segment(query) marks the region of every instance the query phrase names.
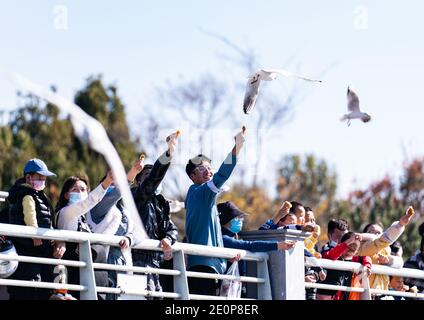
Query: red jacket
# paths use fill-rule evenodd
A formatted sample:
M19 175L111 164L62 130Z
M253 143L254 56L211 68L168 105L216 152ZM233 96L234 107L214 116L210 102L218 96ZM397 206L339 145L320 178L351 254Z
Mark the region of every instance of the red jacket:
M345 243L340 243L335 247L329 250L322 253L322 258L333 260L340 260L345 261L341 257L343 253L345 253L348 249L348 245ZM349 261L353 262L357 262L371 269L372 263L371 257L365 256L354 256ZM334 300L340 300L347 299L349 292L338 291L334 297ZM350 273L350 277L346 277L346 282L340 285L350 286L353 273L346 271L338 271L346 274Z

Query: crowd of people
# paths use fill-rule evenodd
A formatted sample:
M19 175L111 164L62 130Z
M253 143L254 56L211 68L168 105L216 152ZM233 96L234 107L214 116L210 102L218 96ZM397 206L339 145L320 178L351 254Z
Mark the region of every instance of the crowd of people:
M161 185L177 148L178 131L166 138L167 148L152 165L144 164L144 158L137 159L126 174L139 215L149 238L159 240L162 251L155 251L132 249L139 241L134 230L134 222L122 202L120 189L115 185L112 172L108 171L96 187L91 191L87 177L72 176L65 180L55 209L44 192L46 179L55 175L41 159L31 159L26 163L22 175L8 192L6 216L2 214L2 222L33 227L50 228L122 236L119 247L92 245L92 255L95 262L156 268L172 268L172 246L178 239L178 230L171 218L169 201L161 193ZM304 259L326 259L359 262L363 265L369 278L370 287L374 289L418 292L424 293L424 279L406 279L371 273L372 264L378 264L398 268L404 267L424 270L424 223L418 228L422 238L421 245L416 254L403 263L402 248L398 240L415 213L412 207L407 208L406 213L386 229L378 222L369 223L360 234L350 230L347 221L340 219L329 220L327 231L328 241L320 250L317 245L321 229L316 223L313 209L295 201L284 201L273 217L263 223L259 230L292 229L306 231L312 234L304 240ZM217 197L223 190L223 185L230 177L237 163L237 158L245 142L245 127L234 138L234 146L215 174L208 156L200 154L188 161L185 170L188 177L193 183L188 190L185 201L186 217L184 242L215 247L242 249L254 252L266 252L276 250L289 250L298 244L294 241L247 241L240 238L239 234L248 215L230 201L217 203ZM13 237L0 237L2 243L14 246L18 255L71 260L80 260L77 243ZM54 268L50 265L19 262L17 269L8 278L19 280L51 282L56 281L79 285L79 269L75 267ZM318 266L305 267L305 281L342 286L359 286L361 279L355 274L350 272L324 269ZM10 300L54 299L71 300L79 298L79 291L55 290L14 286L8 286ZM188 255L186 270L224 275L232 263L221 258ZM219 295L220 281L211 279L188 277L189 293L208 295ZM306 289L306 299L333 300L359 299L354 293L321 289ZM148 273L146 291L173 291L172 278ZM101 286L117 287L117 271L96 271L96 284ZM108 294L99 298L113 300L119 297L115 294ZM239 261L239 270L243 276L246 268L243 261ZM373 299L387 299L387 296L373 295Z

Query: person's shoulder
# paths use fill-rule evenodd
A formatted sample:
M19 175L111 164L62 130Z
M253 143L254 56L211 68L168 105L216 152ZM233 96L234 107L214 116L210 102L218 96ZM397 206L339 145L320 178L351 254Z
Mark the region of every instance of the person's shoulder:
M22 201L25 197L29 197L34 198L37 196L37 191L30 186L30 185L25 184L20 186L19 187L16 191L10 198L11 201L13 197L16 202L16 199L22 199Z
M202 184L193 184L190 186L187 194L190 193L196 192L200 192L206 188L207 188L207 182L206 182Z

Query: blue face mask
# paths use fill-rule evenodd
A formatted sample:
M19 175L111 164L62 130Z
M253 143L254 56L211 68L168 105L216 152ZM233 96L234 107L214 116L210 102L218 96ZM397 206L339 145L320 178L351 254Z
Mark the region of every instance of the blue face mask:
M111 186L113 185L109 186L105 194L108 194L112 192L115 188L115 186Z
M76 203L85 199L88 197L87 192L70 192L69 195L69 204L71 204Z
M232 219L230 223L230 225L229 230L235 234L239 233L242 229L243 223L243 221L238 219Z

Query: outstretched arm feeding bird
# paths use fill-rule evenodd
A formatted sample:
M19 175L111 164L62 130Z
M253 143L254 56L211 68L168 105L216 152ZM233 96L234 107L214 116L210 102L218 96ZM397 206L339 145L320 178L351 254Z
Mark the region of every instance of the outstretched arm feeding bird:
M278 74L287 77L293 77L307 81L312 82L323 82L320 80L316 80L300 76L292 73L283 69L262 69L249 76L247 84L243 105L243 110L245 114L249 114L253 109L256 103L257 98L259 93L259 86L261 80L267 81L271 81L276 79Z

